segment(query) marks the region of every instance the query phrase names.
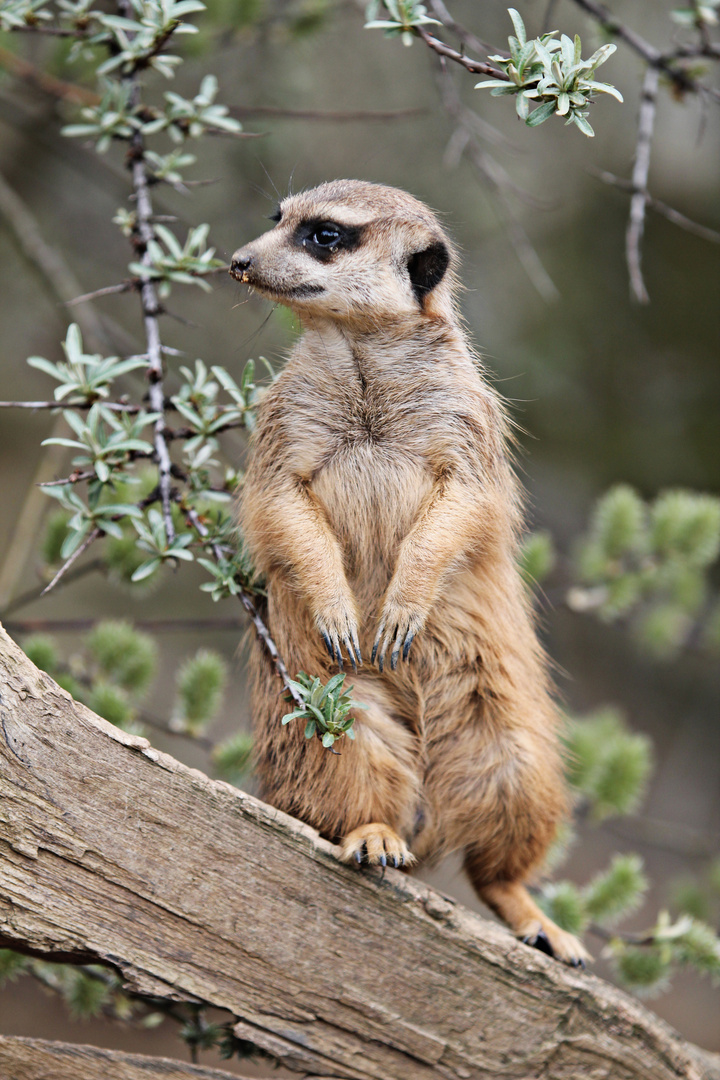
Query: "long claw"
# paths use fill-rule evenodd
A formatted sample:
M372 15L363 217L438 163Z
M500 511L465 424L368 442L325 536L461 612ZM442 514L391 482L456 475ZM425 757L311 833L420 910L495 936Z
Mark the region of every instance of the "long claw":
M378 668L381 674L383 672L384 666L384 655L385 654L381 653L378 658Z
M354 671L357 671L357 663L355 655L352 644L349 638L347 637L342 641L345 647L350 660Z
M394 650L391 655L390 662L391 669L394 671L397 667L397 663L399 655L399 650Z
M413 630L409 630L404 642L402 654L403 661L407 660L410 648L414 639L415 634Z
M357 660L358 665L362 665L363 661L360 646L358 640L357 633L353 630L352 635L352 643L356 654Z
M326 631L321 631L321 635L322 637L328 653L331 659L334 659L334 653L333 646L331 640L329 636Z
M357 864L360 865L362 864L362 854L360 850L357 850L354 854L354 859Z
M375 663L378 651L385 627L385 623L383 619L380 623L378 627L375 640L373 645L371 657L371 663Z

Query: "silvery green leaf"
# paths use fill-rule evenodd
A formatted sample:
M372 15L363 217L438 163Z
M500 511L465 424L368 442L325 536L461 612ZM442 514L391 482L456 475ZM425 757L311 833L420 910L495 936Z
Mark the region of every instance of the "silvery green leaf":
M42 357L32 356L27 359L28 365L44 372L54 378L60 380L64 380L65 375L61 369L53 363Z
M548 75L551 74L553 58L551 53L545 45L539 40L535 40L535 50L544 68Z
M90 530L90 522L86 521L82 526L69 532L65 538L61 548L61 558L64 560L70 557L76 550L87 536Z
M582 85L585 86L596 92L609 94L614 97L622 104L624 100L622 95L617 88L610 84L601 83L593 81L588 81Z
M517 10L511 7L508 12L512 21L516 36L521 46L525 46L527 39L526 29L522 18Z
M565 92L561 92L557 98L557 111L559 115L563 116L568 113L570 106L570 100L568 94Z
M585 117L574 111L571 116L572 120L585 135L589 137L594 137L594 131L590 124Z
M525 93L520 93L516 99L516 110L517 114L521 119L526 120L529 114L529 103L528 98Z
M136 582L146 579L160 567L162 561L158 558L154 557L142 563L134 572L131 577L131 581Z
M607 44L602 46L591 56L587 62L593 69L598 67L605 62L616 51L617 47L615 44Z
M74 441L66 438L58 437L52 437L42 441L40 445L56 445L81 449L87 449L86 444L82 442Z
M533 127L538 126L552 116L556 110L556 103L552 101L541 105L531 113L525 122L528 126Z
M563 34L560 39L561 43L562 62L565 67L570 68L575 62L575 43L567 35Z

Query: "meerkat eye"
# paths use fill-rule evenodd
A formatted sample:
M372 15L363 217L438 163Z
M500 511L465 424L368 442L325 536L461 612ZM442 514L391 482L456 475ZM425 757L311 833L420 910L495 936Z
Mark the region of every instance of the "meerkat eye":
M343 225L332 221L318 219L302 221L296 229L294 237L295 243L321 262L330 260L340 251L349 251L354 249L360 244L363 230L362 226Z
M337 244L340 239L340 232L334 226L329 225L320 227L315 230L310 238L311 242L322 248L330 248Z

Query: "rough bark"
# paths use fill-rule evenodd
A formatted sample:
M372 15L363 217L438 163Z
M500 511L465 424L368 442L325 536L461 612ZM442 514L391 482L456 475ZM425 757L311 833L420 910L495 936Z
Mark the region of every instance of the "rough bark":
M334 848L308 827L222 782L214 781L98 718L34 667L0 627L0 938L9 946L51 956L106 963L117 969L130 989L174 1000L201 1001L231 1011L238 1019L236 1031L299 1072L348 1080L530 1080L576 1080L663 1080L720 1076L709 1056L692 1047L636 1001L591 975L565 968L398 870L357 872L338 863Z
M101 1049L93 1046L85 1046L28 1038L0 1036L0 1075L5 1080L243 1080L238 1075L215 1069L192 1065L168 1059Z

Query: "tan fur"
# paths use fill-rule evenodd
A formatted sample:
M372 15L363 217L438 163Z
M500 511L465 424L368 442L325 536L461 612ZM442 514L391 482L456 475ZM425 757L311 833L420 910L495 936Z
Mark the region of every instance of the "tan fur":
M475 890L520 936L534 940L542 929L557 956L574 964L588 956L582 945L541 914L521 884L541 863L567 805L548 673L514 557L521 518L518 487L507 457L508 424L500 400L484 379L466 340L454 303L455 253L434 214L403 191L356 181L337 181L284 200L280 224L234 255L233 274L296 311L305 329L286 366L263 400L241 504L241 526L258 570L268 578L268 627L291 672L303 670L327 680L338 668L324 649L322 632L351 660L358 644L365 662L349 683L368 710L356 713L356 741L343 740L339 757L304 736L302 723L280 724L286 708L271 662L258 644L252 655L257 766L264 798L343 844L343 858L402 863L408 844L420 863L461 848ZM302 231L309 220L362 229L358 245L320 258ZM450 254L448 271L424 296L414 292L407 267L438 243ZM376 639L382 672L368 661ZM409 658L403 662L401 648L414 632Z

